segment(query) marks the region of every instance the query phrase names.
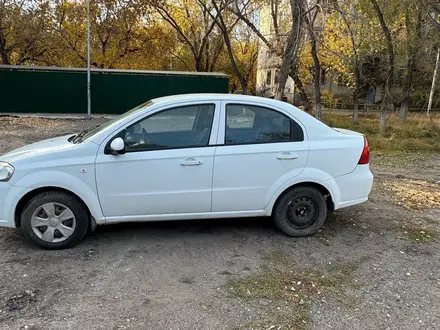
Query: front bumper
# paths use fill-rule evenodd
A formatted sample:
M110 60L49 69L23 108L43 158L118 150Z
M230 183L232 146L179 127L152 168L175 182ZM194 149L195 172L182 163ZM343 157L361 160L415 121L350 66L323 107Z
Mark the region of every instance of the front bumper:
M10 185L8 182L0 182L0 227L16 228L15 221L15 210L17 205L19 201L30 189L26 188L18 187Z

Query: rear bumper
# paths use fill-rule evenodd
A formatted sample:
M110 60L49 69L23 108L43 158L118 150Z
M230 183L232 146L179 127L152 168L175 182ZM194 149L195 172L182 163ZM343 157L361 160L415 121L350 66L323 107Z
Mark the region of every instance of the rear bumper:
M339 189L340 194L339 199L335 205L335 209L338 209L358 204L364 202L368 200L368 196L371 190L373 182L373 175L370 170L368 164L366 165L358 165L354 171L348 174L344 175L334 178L335 182Z

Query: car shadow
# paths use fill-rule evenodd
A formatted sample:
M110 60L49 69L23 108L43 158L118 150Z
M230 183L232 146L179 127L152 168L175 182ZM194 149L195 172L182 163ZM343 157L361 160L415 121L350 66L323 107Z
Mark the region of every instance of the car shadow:
M119 237L136 236L150 237L165 236L192 236L198 234L228 235L231 234L243 235L254 234L273 234L279 232L270 217L258 217L254 218L237 218L215 219L182 220L172 221L138 222L131 222L98 226L94 232L87 235L95 239L99 239L104 237L114 239Z
M270 238L277 237L280 239L289 237L283 234L276 226L271 217L256 217L252 218L235 218L213 219L182 220L166 221L142 222L127 222L115 224L109 224L98 226L95 231L88 234L84 241L97 244L104 240L123 241L129 239L138 239L142 240L155 239L193 239L198 236L202 239L207 235L214 235L226 239L233 237L243 239L251 237ZM313 236L317 238L322 236L329 237L333 237L341 235L351 235L359 227L354 227L352 219L353 214L343 210L330 214L321 230Z

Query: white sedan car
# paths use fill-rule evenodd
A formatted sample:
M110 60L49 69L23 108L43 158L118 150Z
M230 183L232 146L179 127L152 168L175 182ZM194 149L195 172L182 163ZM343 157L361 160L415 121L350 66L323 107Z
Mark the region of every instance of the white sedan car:
M21 228L26 238L43 248L56 249L71 247L79 243L88 230L93 230L98 225L121 222L271 216L281 231L290 236L306 236L317 232L323 224L328 212L367 201L374 177L369 170L369 148L367 140L362 134L346 130L331 128L290 104L270 99L241 95L215 94L189 94L154 99L92 130L39 142L15 150L0 157L0 226Z

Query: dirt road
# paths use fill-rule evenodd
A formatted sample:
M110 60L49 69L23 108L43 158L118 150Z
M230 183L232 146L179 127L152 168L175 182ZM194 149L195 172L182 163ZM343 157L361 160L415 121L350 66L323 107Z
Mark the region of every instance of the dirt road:
M277 231L269 218L171 222L106 226L100 227L75 248L61 251L44 251L26 243L19 230L0 229L0 329L320 329L440 329L440 245L437 237L440 221L440 185L434 182L440 180L440 155L408 155L395 157L373 157L373 168L376 178L370 201L359 206L334 212L320 233L310 238L289 238ZM23 119L0 117L0 154L30 142L78 130L103 121Z

